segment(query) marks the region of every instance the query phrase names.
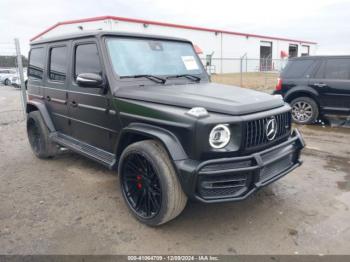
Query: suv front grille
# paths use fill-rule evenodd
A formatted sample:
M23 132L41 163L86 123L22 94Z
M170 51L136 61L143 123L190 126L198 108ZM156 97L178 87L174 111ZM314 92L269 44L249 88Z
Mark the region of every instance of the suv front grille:
M286 112L280 114L250 121L246 122L245 129L245 149L248 149L256 147L265 145L271 142L275 141L284 136L288 133L290 133L291 127L291 117L290 112ZM272 141L269 141L266 134L266 124L273 116L276 120L277 126L277 133L275 137Z

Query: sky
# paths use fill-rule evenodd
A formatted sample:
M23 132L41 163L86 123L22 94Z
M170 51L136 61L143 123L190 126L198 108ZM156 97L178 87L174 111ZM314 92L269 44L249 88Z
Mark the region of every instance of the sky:
M288 0L245 0L241 1L229 0L217 0L213 1L197 0L102 0L61 0L57 1L41 0L20 1L16 0L0 0L0 10L2 10L0 18L0 54L11 52L9 43L13 43L14 38L20 39L22 53L26 55L29 48L29 39L57 22L68 20L107 15L126 17L174 23L240 32L304 40L314 41L319 44L317 54L327 55L338 54L350 54L350 0Z

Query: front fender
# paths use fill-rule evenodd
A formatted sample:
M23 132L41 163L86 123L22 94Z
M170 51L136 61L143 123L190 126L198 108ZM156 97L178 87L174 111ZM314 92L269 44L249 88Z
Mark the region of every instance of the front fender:
M31 100L27 102L26 111L28 114L31 110L30 111L31 106L32 106L38 109L44 121L50 132L54 132L56 131L53 123L46 107L44 103L35 100Z
M160 141L168 152L172 160L175 161L187 159L188 157L181 144L177 137L172 133L165 129L147 124L141 123L132 123L124 128L120 134L118 146L117 151L117 156L120 156L124 148L122 145L122 141L124 141L127 136L131 134L135 134L143 136L152 139L156 139Z

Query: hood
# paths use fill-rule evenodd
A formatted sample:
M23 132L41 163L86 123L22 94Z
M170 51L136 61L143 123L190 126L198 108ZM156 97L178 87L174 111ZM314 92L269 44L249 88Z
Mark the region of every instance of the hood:
M136 86L132 87L124 87L116 90L114 94L117 97L129 99L133 99L151 102L190 108L195 107L205 107L208 111L233 115L240 115L253 113L271 109L285 105L283 99L279 96L275 96L265 93L243 88L233 86L214 83L194 83L196 84L172 85L166 85L146 86L140 87Z

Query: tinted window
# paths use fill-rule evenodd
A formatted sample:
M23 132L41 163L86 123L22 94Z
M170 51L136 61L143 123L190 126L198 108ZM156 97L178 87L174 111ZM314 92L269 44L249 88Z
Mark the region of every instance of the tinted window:
M67 63L67 49L66 45L61 47L55 47L51 49L50 54L50 61L49 78L53 80L59 81L63 81L66 79Z
M43 75L44 64L45 60L45 55L44 48L35 48L31 50L29 63L28 70L28 77L32 79L42 79Z
M101 76L102 72L100 62L98 52L96 44L84 44L76 47L75 62L75 77L80 74L83 73L93 73L100 74Z
M309 77L307 76L311 73L314 63L316 62L313 60L294 60L290 61L289 61L286 67L283 71L281 75L286 78L300 78Z
M326 64L325 77L325 78L330 79L350 79L350 59L328 59Z
M315 75L315 78L318 79L324 78L325 62L323 61L321 65L319 67Z

